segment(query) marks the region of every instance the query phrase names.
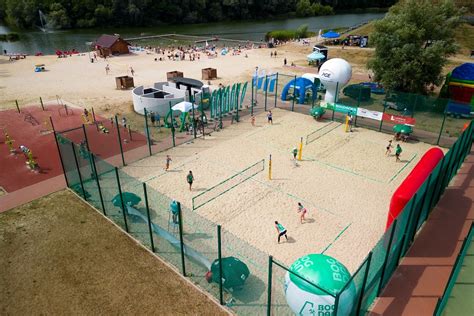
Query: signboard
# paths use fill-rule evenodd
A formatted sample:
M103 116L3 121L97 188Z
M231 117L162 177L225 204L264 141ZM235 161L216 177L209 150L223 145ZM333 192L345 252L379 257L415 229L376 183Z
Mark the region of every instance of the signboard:
M383 117L383 113L378 111L373 111L366 109L362 108L358 108L357 111L357 116L372 119L379 121L381 121Z
M416 121L415 118L404 116L395 115L384 113L383 116L383 121L387 121L392 123L395 124L402 124L414 126Z
M336 112L344 113L346 114L350 112L355 113L357 112L357 109L354 107L344 105L340 104L326 103L322 104L320 106L328 109L333 110Z

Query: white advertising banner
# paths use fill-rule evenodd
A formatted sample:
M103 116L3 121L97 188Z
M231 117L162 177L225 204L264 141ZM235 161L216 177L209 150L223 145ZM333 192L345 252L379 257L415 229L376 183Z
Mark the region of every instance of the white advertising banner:
M362 117L368 118L376 120L381 121L383 117L383 113L378 111L373 111L366 109L362 108L358 108L357 111L357 116Z

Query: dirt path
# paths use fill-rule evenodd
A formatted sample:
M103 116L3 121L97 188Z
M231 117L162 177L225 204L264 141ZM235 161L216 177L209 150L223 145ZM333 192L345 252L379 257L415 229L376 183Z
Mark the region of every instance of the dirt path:
M0 314L7 315L52 314L62 315L87 314L160 314L164 315L197 314L226 314L219 307L202 293L179 277L177 273L173 271L134 242L114 226L68 191L64 190L42 198L25 205L0 214L0 296Z

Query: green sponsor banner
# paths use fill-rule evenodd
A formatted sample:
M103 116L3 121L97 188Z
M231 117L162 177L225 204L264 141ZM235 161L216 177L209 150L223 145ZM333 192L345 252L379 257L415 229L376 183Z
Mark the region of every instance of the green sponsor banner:
M333 111L347 114L347 113L351 112L355 115L357 112L357 108L355 107L347 106L342 104L332 103L323 103L325 104L321 104L321 107L333 110Z

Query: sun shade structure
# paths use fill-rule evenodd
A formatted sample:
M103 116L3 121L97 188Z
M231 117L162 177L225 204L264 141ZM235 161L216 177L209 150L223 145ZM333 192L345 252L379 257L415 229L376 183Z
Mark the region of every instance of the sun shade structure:
M340 36L340 34L331 30L321 35L321 37L326 38L332 39L339 38Z
M172 110L176 111L180 111L183 113L189 112L193 108L193 104L191 102L185 101L183 101L177 104L172 107ZM198 105L194 104L194 109L198 109Z
M307 56L308 61L312 62L313 61L322 60L326 58L327 57L323 54L315 51L308 55Z
M414 131L413 130L411 126L402 124L398 124L393 127L393 131L397 133L410 134Z

